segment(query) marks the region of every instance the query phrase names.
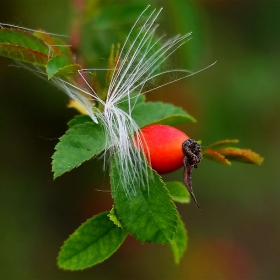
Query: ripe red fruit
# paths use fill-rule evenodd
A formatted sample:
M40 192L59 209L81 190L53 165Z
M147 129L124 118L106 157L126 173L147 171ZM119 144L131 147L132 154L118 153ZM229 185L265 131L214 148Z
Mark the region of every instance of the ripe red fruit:
M141 139L144 144L143 151L151 165L154 170L161 174L169 173L178 169L182 167L183 165L184 154L182 150L182 143L189 138L186 134L179 130L173 127L166 125L162 125L156 124L144 127L141 131ZM145 140L144 142L143 137Z

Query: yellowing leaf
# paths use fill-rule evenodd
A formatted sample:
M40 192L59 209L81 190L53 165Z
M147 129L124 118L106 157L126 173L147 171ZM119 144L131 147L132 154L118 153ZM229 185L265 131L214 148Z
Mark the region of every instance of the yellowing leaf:
M207 147L207 148L214 149L220 148L226 146L228 146L230 144L234 144L239 143L239 140L237 139L224 139L226 140L221 140L214 143L208 146Z
M263 161L263 157L262 157L258 154L248 149L242 149L229 147L217 151L228 159L237 161L242 162L256 164L260 165Z
M87 113L82 105L80 104L76 101L72 99L70 100L69 101L67 105L68 108L73 108L75 109L80 113L84 115L87 115Z
M227 165L231 165L230 161L229 161L220 153L211 149L208 148L203 151L203 157L205 157L211 160Z

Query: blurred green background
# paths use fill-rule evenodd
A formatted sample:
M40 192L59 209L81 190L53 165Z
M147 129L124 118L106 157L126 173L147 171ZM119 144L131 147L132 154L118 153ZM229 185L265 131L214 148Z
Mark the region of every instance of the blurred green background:
M258 166L234 163L230 168L205 160L193 174L194 191L204 211L199 212L193 204L178 207L189 233L189 248L179 266L174 264L171 252L167 246L143 244L129 237L119 250L107 261L85 271L71 272L59 270L56 265L57 253L64 240L85 220L100 212L112 208L110 193L95 191L109 188L108 181L102 170L102 161L93 160L53 182L51 170L51 156L58 138L67 130L66 124L77 112L66 108L67 97L49 84L24 70L8 66L14 62L5 58L0 57L0 127L1 131L0 176L0 249L0 279L280 279L279 263L280 253L280 205L278 201L280 196L278 169L279 165L279 130L280 90L279 81L280 1L186 1L149 1L155 7L165 7L159 19L161 26L160 31L172 35L193 31L192 40L173 58L172 65L198 70L217 60L217 64L204 72L150 94L149 99L166 101L182 106L198 120L198 124L189 124L179 127L191 137L202 140L204 146L220 139L237 138L241 140L240 147L250 148L265 157L264 165ZM95 1L87 1L91 9L86 11L82 47L93 67L102 67L108 56L110 45L119 42L148 1ZM31 28L41 28L50 32L68 34L79 16L77 0L74 13L72 1L32 0L1 0L0 22L16 24ZM164 178L181 180L182 170Z

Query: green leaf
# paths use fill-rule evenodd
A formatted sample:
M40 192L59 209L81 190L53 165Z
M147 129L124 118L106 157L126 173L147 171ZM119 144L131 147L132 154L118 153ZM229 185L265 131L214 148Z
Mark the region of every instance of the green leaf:
M189 122L193 122L197 121L181 108L175 106L171 104L159 102L148 102L137 105L133 110L132 115L133 118L139 126L139 127L143 127L152 124L161 124L172 125L184 123Z
M167 182L166 185L167 188L173 200L173 201L186 204L190 202L190 195L187 189L183 183L173 181L175 182Z
M123 227L116 212L115 207L113 207L108 215L109 219L117 226L121 228L123 228Z
M76 76L78 74L78 70L81 70L81 65L77 64L72 64L58 69L53 75L54 76L60 76L66 78L70 78ZM49 78L51 78L50 76Z
M45 43L35 36L28 32L18 29L12 29L0 28L0 55L11 58L17 60L25 62L42 66L45 66L49 58L49 47Z
M103 261L109 257L118 249L125 239L127 235L126 231L116 226L108 217L108 212L104 212L88 220L77 229L65 242L60 251L58 258L58 267L69 270L81 270L97 264Z
M71 170L76 167L80 166L83 162L90 159L104 150L106 145L105 136L103 128L100 124L87 122L80 125L76 125L68 130L65 135L60 138L60 142L56 145L55 150L56 150L53 156L52 169L54 173L54 179Z
M52 36L46 32L42 30L38 30L34 32L33 35L41 40L47 45L48 45L50 52L50 56L52 57L57 55L61 55L63 54L60 48L60 46L57 46L57 44ZM60 45L62 44L66 45L65 41L64 43L60 43Z
M93 121L89 115L78 115L76 116L71 120L67 123L68 127L70 128L76 125L83 124L87 122L93 123Z
M178 222L177 231L174 238L172 242L170 242L170 246L172 250L176 264L178 264L184 253L187 248L187 244L188 240L187 232L185 228L184 224L179 215L178 216Z
M136 176L133 178L131 183L135 189L135 193L127 194L121 184L121 178L124 174L121 174L120 165L121 163L116 160L119 157L115 156L111 162L110 176L112 189L112 194L115 204L115 208L123 226L133 235L138 239L143 242L168 243L173 239L177 225L177 212L174 204L160 176L148 166L148 179L149 185L144 190ZM134 170L131 170L132 178Z
M64 41L60 38L52 36L46 32L43 31L43 30L39 30L35 32L34 31L33 35L40 39L46 44L48 45L50 49L50 53L51 57L53 57L57 55L63 55L70 59L72 65L74 63L73 56L72 52L70 48L70 45L67 45L65 41Z
M260 165L263 161L265 159L258 154L248 149L242 149L230 147L219 150L218 152L227 158L227 159L236 161L240 162L256 164Z
M57 55L49 60L46 66L46 71L48 75L48 79L52 78L54 76L61 76L68 77L72 76L77 75L79 69L80 71L81 67L81 66L77 64L72 64L72 62L70 59L63 55Z
M49 47L41 40L29 32L19 29L11 29L1 28L0 31L0 43L4 43L25 47L42 53L48 55L49 53Z
M33 64L41 66L45 66L48 60L48 56L33 50L24 47L11 45L10 44L0 43L0 56L2 56L10 58L16 60Z
M230 166L231 164L231 162L225 158L226 157L217 151L207 148L204 151L203 149L203 154L202 152L203 157L208 158L210 160L220 163Z

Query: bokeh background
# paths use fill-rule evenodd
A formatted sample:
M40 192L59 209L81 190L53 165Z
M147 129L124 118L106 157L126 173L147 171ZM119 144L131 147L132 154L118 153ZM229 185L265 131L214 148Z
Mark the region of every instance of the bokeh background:
M279 263L280 253L280 226L279 133L280 88L279 83L280 1L204 1L170 0L166 1L149 1L153 6L165 8L159 19L161 31L171 35L193 31L192 39L171 62L176 67L186 67L196 71L216 61L216 66L185 80L164 88L147 96L152 100L163 100L183 107L199 121L195 124L189 124L179 127L192 137L201 140L204 146L222 138L240 139L240 147L250 148L264 156L265 160L262 166L233 163L231 167L221 165L205 160L193 174L194 188L203 211L198 211L193 204L178 207L188 230L189 244L187 251L179 266L175 265L168 246L142 244L130 237L113 256L103 263L84 271L74 272L62 271L56 267L57 253L64 240L85 220L100 212L112 208L110 193L95 191L109 188L107 177L103 172L101 161L92 160L53 182L51 170L51 156L58 139L67 129L66 123L76 114L75 110L66 108L67 97L46 82L21 69L10 67L11 60L0 57L0 148L0 279L280 279ZM16 24L34 29L39 28L52 32L67 34L82 21L84 28L82 49L88 56L88 63L95 67L100 67L108 57L110 45L121 41L129 28L148 1L89 1L85 14L81 14L83 1L76 1L75 7L71 0L1 0L0 22ZM167 180L181 180L182 170L164 177Z

